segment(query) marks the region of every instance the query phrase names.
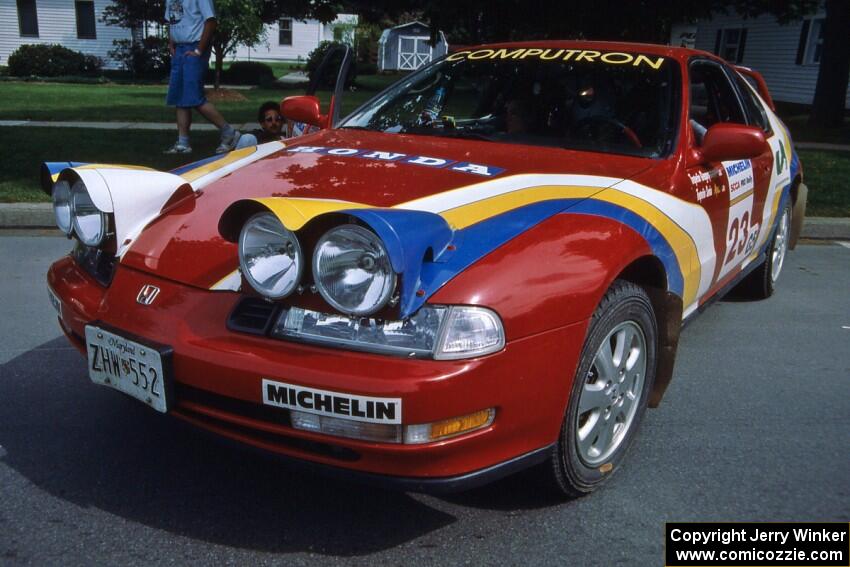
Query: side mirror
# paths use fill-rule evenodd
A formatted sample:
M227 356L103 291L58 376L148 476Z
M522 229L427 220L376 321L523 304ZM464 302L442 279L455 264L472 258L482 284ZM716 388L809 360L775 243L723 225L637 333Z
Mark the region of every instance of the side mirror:
M724 123L718 123L709 128L705 135L700 151L703 162L714 162L752 158L761 155L767 148L764 132L756 127L738 124Z
M304 123L321 128L327 127L327 116L321 114L321 109L319 99L314 96L304 95L306 96L294 96L285 98L281 104L281 113L287 120Z

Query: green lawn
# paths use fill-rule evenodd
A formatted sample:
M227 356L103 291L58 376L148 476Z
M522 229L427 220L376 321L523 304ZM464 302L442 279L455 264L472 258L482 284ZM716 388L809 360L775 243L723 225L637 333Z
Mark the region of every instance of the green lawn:
M807 150L798 150L798 154L801 160L805 182L809 189L807 216L850 217L850 152L838 152Z
M0 85L0 119L21 119L67 121L114 121L169 122L174 121L174 109L165 105L167 85L84 84L18 82L5 82ZM288 96L303 94L303 88L288 89L256 88L236 91L247 99L236 102L221 102L215 104L229 122L237 124L255 120L257 108L266 100L278 101ZM398 78L394 76L366 76L356 89L345 93L342 110L344 115L373 96L386 85ZM319 97L326 105L330 92L320 92Z

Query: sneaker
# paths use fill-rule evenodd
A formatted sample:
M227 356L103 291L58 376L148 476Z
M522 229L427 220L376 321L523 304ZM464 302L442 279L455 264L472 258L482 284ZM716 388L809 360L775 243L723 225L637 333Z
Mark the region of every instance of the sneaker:
M234 149L238 142L241 136L241 132L237 130L233 130L233 134L230 136L222 136L220 145L215 150L217 154L228 152Z
M187 154L192 153L192 148L188 145L181 144L178 140L173 146L169 148L164 151L165 154Z

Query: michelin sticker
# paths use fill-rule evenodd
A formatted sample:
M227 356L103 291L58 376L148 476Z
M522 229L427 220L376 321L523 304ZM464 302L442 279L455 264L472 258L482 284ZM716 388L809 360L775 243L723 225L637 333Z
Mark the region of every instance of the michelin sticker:
M729 189L729 196L731 202L739 197L753 190L754 186L753 170L751 161L749 159L732 162L722 162L727 174Z
M355 421L384 424L401 424L402 414L402 402L400 398L381 398L361 396L331 391L321 390L263 379L262 384L263 403L267 405Z

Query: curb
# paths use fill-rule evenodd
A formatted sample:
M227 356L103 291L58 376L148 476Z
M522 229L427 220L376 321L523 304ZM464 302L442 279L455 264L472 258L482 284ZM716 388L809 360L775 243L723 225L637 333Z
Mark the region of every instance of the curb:
M56 228L55 222L51 203L0 203L0 229ZM801 236L801 238L824 240L845 240L850 241L850 218L808 217L805 221Z

